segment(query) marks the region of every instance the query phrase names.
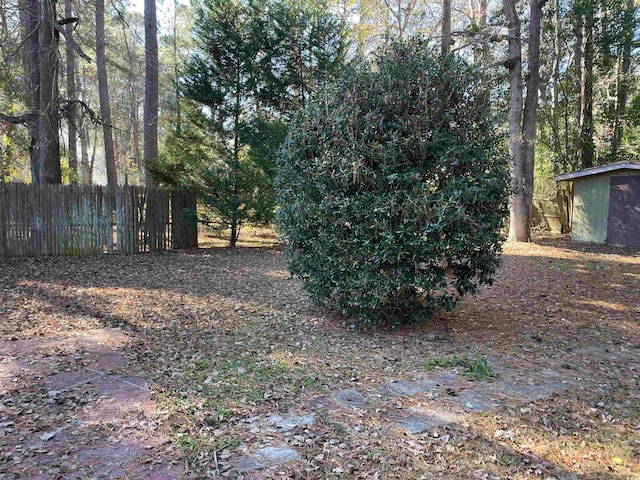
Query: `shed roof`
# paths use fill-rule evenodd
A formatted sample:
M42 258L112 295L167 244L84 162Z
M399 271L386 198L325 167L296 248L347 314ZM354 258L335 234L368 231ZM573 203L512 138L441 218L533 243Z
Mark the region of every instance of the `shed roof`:
M627 169L636 170L640 170L640 163L635 163L622 161L607 165L589 168L570 173L555 176L554 179L557 182L571 180L578 178L605 173L617 170Z

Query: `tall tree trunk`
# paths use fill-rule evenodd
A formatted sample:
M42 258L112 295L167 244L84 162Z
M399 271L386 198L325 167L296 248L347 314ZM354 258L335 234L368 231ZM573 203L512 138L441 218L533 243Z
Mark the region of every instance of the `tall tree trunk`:
M627 0L626 5L624 28L624 33L621 58L619 62L619 68L617 82L617 92L616 107L613 134L611 148L611 156L615 162L622 140L624 125L624 119L626 112L629 87L629 77L631 65L631 51L633 42L635 23L634 17L635 11L634 0Z
M4 40L6 39L9 32L7 21L7 6L4 0L0 0L0 28L2 28L1 39ZM4 45L0 46L0 51L4 51Z
M68 106L67 114L68 126L69 158L69 167L71 171L71 181L76 182L78 178L77 143L78 113L78 108L76 102L71 102ZM75 100L77 95L76 91L75 74L76 67L75 62L75 52L71 42L66 41L66 76L67 96L68 100ZM65 0L65 17L70 19L73 15L72 8L72 0ZM66 26L69 37L72 35L73 25L70 24Z
M137 100L132 103L132 120L133 147L134 159L136 166L138 172L142 175L144 174L143 161L142 163L140 148L140 134L139 123L138 104Z
M530 0L529 36L528 41L529 45L527 55L528 73L526 81L526 95L523 114L522 143L523 152L522 156L524 167L523 187L526 211L526 226L527 240L530 239L531 208L533 199L535 152L536 118L540 80L540 46L542 10L547 0Z
M230 247L235 248L236 246L239 233L239 215L240 201L238 189L238 184L240 173L240 148L239 133L240 123L241 101L241 68L237 65L236 72L235 107L234 118L233 143L233 168L234 184L232 192L232 203L231 228Z
M91 184L92 180L89 168L88 141L88 129L86 125L86 122L82 119L79 126L79 133L81 149L81 180L83 184Z
M139 101L136 94L137 92L136 86L138 80L134 74L130 71L128 85L128 90L130 106L130 112L131 132L133 139L133 153L134 161L136 166L137 172L144 175L144 171L141 159L140 150L140 141L139 136L140 132L139 125ZM135 59L132 53L127 37L126 25L123 21L123 36L127 53L127 57L130 64L134 63Z
M156 5L155 0L145 0L144 8L145 30L145 90L144 113L144 158L147 184L151 183L149 172L150 167L157 162L158 156L158 60L157 22L156 13Z
M443 57L449 54L451 45L451 0L442 0L442 14L441 37L441 53Z
M21 21L23 25L23 41L26 45L24 60L26 91L29 92L28 101L29 111L36 114L39 110L40 71L39 66L39 42L37 30L41 13L40 4L39 0L23 0L20 12ZM40 183L40 169L38 165L38 123L37 119L28 123L29 137L29 149L31 173L31 181L35 184Z
M178 1L174 0L173 11L174 16L173 19L173 46L174 78L175 84L174 89L176 109L176 133L179 137L181 134L181 108L180 99L179 76L179 66L180 62L178 58L177 38L178 8Z
M83 184L92 184L92 175L90 171L88 150L90 141L89 140L89 132L88 123L85 116L82 114L79 118L79 133L81 148L81 178ZM79 86L79 93L83 102L88 103L87 92L86 86L84 80L86 77L86 73L84 67L82 69L82 75L77 77L75 84Z
M93 175L95 164L96 154L96 150L98 142L98 129L94 127L94 133L92 145L92 152L89 163L88 174L89 182L87 183L92 183L93 179Z
M560 94L560 63L562 58L561 33L562 24L561 11L561 0L554 0L553 11L553 39L554 55L552 63L551 80L551 116L552 136L553 148L557 153L563 150L561 142L559 137L560 133ZM563 152L562 158L564 163L565 155Z
M42 21L40 22L38 39L40 44L39 55L40 78L38 130L38 167L41 171L40 183L57 184L61 183L59 132L58 101L58 38L53 27L56 20L55 0L44 0L42 6Z
M108 186L113 190L117 185L117 176L113 138L112 125L106 64L104 21L104 0L96 0L96 59L98 78L98 84L100 103L100 111L103 124L104 146L107 176Z
M574 66L576 103L575 118L575 125L579 127L582 123L582 98L581 94L582 84L582 69L583 47L583 31L584 23L579 0L574 7L573 18L574 18L573 31L575 37L574 50Z
M511 160L511 195L509 241L518 242L530 242L530 223L533 186L535 131L535 119L538 98L540 53L541 12L546 0L530 0L530 22L529 35L527 89L525 104L523 110L523 95L521 54L522 48L520 20L517 13L515 0L504 0L503 4L509 32L509 58L505 64L509 70L510 102L508 119L510 136L509 141Z
M485 33L487 26L487 22L488 0L479 0L479 10L478 14L479 18L479 26L481 31ZM490 52L488 43L483 41L480 46L481 47L475 49L476 51L475 55L476 63L480 65L488 61Z
M588 8L584 17L584 30L583 39L584 43L582 77L580 95L580 103L582 108L580 130L580 142L581 160L582 168L589 168L594 166L595 144L594 146L593 135L594 128L593 121L593 67L594 45L594 21L595 9L591 1L587 1Z
M511 160L510 167L511 189L509 241L529 241L529 232L528 209L526 205L526 197L524 189L524 179L525 173L522 143L522 133L521 129L523 108L522 66L521 55L522 46L521 41L521 23L516 10L515 0L503 0L503 6L508 26L508 59L506 63L508 71L510 98L508 118L509 130L509 149Z

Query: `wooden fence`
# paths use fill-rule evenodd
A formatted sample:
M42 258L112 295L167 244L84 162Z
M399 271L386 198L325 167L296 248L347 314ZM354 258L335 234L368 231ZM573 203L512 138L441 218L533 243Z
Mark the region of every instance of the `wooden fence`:
M92 255L104 253L132 253L197 246L197 228L185 216L185 209L195 209L195 195L186 192L168 191L155 187L118 186L114 191L102 186L84 185L32 185L3 182L0 186L0 256L8 257L27 256L69 256Z

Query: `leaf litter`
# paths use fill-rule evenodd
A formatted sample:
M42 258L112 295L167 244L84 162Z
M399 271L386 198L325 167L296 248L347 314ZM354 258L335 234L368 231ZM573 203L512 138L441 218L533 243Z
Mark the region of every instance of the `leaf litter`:
M7 260L0 274L0 340L0 475L28 478L150 478L151 472L163 471L166 478L512 478L638 478L640 451L640 253L636 250L571 244L565 237L541 237L529 245L505 245L504 264L494 285L461 302L453 312L443 313L425 325L355 333L345 318L310 303L299 282L291 278L277 248L206 249L141 255ZM445 361L453 356L485 359L493 375L473 381ZM107 451L134 465L130 469L88 468L74 460ZM351 408L337 400L336 392L354 391L367 401ZM107 384L112 379L137 384L116 399ZM436 411L452 421L437 425L426 422ZM397 395L383 395L385 385L402 386ZM63 379L67 389L46 383L52 379ZM488 398L487 410L476 411L477 402ZM422 422L414 434L401 427ZM283 462L264 461L280 451ZM274 425L277 417L286 428Z

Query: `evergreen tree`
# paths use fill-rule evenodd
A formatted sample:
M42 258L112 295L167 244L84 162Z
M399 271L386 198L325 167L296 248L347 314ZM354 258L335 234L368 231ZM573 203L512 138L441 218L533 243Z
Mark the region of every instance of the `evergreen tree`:
M154 173L159 182L187 186L198 190L221 226L231 230L230 245L235 246L241 225L246 222L268 222L273 218L274 204L273 180L275 173L275 153L286 133L286 125L290 114L305 104L306 99L325 78L334 74L343 63L346 47L343 24L321 8L284 0L280 2L225 0L206 0L200 10L195 28L198 50L185 64L181 84L185 99L193 103L190 112L184 114L190 121L170 138L159 166ZM196 138L201 139L197 148L187 145Z

